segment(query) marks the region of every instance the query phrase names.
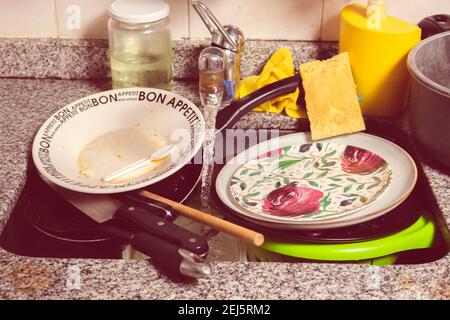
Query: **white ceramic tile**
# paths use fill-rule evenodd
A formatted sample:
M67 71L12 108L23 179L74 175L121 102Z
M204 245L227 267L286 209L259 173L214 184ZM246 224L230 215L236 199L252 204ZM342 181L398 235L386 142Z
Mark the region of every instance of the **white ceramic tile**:
M389 0L388 3L388 9L391 14L397 17L405 20L415 24L419 23L422 19L428 16L441 13L450 14L450 0Z
M110 5L115 0L55 0L56 2L58 29L60 37L71 38L107 38L108 9ZM170 16L172 36L175 39L180 39L188 36L188 23L187 0L166 0L169 4L171 8L171 12Z
M0 0L0 37L57 37L57 29L56 25L54 0L22 0L18 1L14 0Z
M110 4L113 0L56 0L56 11L58 27L58 32L60 37L69 38L107 38L107 32L108 10Z
M169 3L171 14L170 12L171 28L172 38L176 40L189 37L188 5L189 0L165 0Z
M405 20L415 24L427 16L438 13L443 13L450 14L450 0L388 0L388 14ZM368 1L360 0L324 0L324 11L322 28L321 39L326 40L334 41L338 40L339 26L339 13L342 8L350 3L357 2L366 4Z
M204 2L223 24L231 24L240 27L247 39L265 39L288 40L315 40L319 39L323 0L229 0L225 1L221 0L204 0ZM194 9L190 6L190 34L192 38L201 38L210 37L209 33L197 14Z

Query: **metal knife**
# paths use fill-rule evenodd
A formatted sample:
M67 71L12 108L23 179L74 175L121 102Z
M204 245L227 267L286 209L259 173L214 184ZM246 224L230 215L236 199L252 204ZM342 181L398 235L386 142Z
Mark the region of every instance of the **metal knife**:
M116 226L109 221L99 225L99 230L104 233L114 236L128 242L134 248L150 257L168 269L193 278L203 278L209 276L211 273L211 269L209 265L204 262L203 258L187 250L181 248L169 242L149 233L131 231L126 228Z
M130 224L138 230L151 233L202 257L207 255L209 248L205 239L169 221L174 217L173 211L169 206L162 204L155 204L147 203L147 207L143 208L143 204L135 200L134 202L129 198L122 197L119 200L112 196L96 194L89 194L77 192L60 187L52 183L41 176L42 179L53 189L82 212L100 224L114 218L117 218ZM128 198L135 211L121 209L125 203L129 203Z
M198 255L204 257L207 255L209 248L205 239L169 221L162 218L155 214L152 214L147 210L137 206L128 204L121 207L114 212L114 217L118 219L126 222L135 227L140 231L151 233Z
M128 241L132 247L152 258L169 268L174 269L183 274L196 278L208 276L211 272L210 267L204 263L203 258L208 252L207 242L202 238L189 231L174 224L170 221L134 205L125 205L120 201L112 197L103 195L94 195L76 192L58 186L41 176L44 181L54 190L78 209L99 224L101 231ZM124 221L123 226L119 225L118 221ZM131 231L129 225L133 226Z

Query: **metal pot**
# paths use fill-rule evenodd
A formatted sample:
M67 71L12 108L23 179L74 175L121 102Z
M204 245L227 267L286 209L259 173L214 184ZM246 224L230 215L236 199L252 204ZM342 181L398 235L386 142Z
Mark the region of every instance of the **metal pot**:
M431 37L419 43L410 53L408 57L408 69L412 77L410 94L409 97L410 119L413 135L421 148L425 151L426 155L432 157L442 164L450 167L450 32L444 32Z

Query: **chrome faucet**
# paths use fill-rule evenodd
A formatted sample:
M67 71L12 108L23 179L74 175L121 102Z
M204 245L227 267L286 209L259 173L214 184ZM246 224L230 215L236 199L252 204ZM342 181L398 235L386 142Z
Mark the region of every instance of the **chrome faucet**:
M241 54L244 49L244 37L242 32L238 27L230 25L223 26L205 4L200 1L193 0L192 5L212 35L211 45L219 47L223 49L225 54L224 83L224 93L221 106L225 107L229 105L238 98L237 95L240 79L240 70Z

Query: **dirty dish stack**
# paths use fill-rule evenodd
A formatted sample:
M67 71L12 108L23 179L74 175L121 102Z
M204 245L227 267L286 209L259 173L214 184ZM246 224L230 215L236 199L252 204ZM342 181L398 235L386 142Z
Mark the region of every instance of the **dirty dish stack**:
M354 261L377 264L395 263L397 252L430 247L433 241L435 225L420 212L420 205L416 202L418 170L414 160L404 149L390 141L371 134L361 133L332 138L317 142L312 141L309 133L297 132L259 143L237 155L222 167L216 178L216 192L212 198L213 206L231 220L252 228L264 234L267 240L261 248L249 247L250 256L263 261Z

